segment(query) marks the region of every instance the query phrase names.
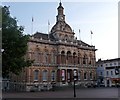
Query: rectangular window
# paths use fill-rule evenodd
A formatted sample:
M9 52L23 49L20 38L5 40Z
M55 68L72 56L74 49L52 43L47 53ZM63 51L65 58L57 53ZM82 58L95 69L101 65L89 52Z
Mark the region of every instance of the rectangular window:
M43 75L43 81L47 81L47 76L48 78L47 73L47 71L45 70L44 69L43 73L42 77Z
M110 63L110 66L112 66L112 63Z
M55 71L52 71L51 76L51 81L55 81Z
M113 75L113 71L111 71L111 75Z
M34 80L37 81L38 80L38 76L39 72L40 71L36 70L34 72Z
M109 75L109 71L106 71L106 75L108 76Z
M101 77L103 74L101 71L100 73Z

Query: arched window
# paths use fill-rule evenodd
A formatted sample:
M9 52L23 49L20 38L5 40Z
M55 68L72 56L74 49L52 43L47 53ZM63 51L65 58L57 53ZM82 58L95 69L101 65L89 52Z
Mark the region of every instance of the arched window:
M34 56L35 60L35 64L38 64L39 62L39 54L38 50L36 50L34 55L35 57Z
M84 54L83 60L83 64L86 64L85 57L85 56Z
M50 59L52 64L56 64L56 51L52 50L54 51L51 51L51 59Z
M61 53L61 63L64 64L65 64L65 52L63 50Z
M66 58L67 64L71 64L72 63L72 59L71 52L69 50L67 53L67 60Z
M67 41L68 40L68 36L66 34L65 36L65 40Z
M92 54L90 52L89 59L89 64L92 64Z
M56 71L52 71L51 74L51 81L55 81L55 75L56 77L55 72Z
M83 64L87 64L87 58L88 60L86 53L83 58Z
M45 57L44 61L47 65L48 63L48 56L49 56L48 52L45 52L44 55L44 59Z
M52 51L51 56L51 63L54 64L54 53Z
M48 75L47 70L44 70L42 74L43 80L43 81L47 81L48 77Z
M76 64L76 53L74 51L73 56L73 64Z
M39 70L34 70L34 81L38 81L39 75Z
M92 79L92 72L90 72L90 79Z

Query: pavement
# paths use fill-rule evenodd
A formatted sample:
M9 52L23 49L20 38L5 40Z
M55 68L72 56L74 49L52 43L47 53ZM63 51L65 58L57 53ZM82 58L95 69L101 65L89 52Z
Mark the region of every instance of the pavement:
M2 96L3 98L39 98L41 100L40 98L67 98L65 99L70 98L96 98L96 100L99 100L99 98L104 98L105 100L109 99L110 100L110 98L113 99L118 100L120 99L116 99L114 98L119 98L120 96L120 88L82 88L80 89L76 89L76 97L74 97L74 89L68 89L56 91L50 91L34 92L19 92L7 93L3 93ZM8 99L4 99L2 100L6 100ZM12 100L14 99L10 99ZM30 99L32 100L34 99Z

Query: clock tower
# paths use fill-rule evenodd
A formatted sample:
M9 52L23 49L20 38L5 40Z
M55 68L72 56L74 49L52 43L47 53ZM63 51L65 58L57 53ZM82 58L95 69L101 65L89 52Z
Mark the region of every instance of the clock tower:
M73 32L71 27L67 24L65 20L64 9L61 2L60 1L58 8L57 7L58 13L56 17L56 23L52 28L50 33L51 37L53 37L57 40L65 41L69 40L67 41L72 41L74 38L74 34L76 33Z
M59 6L57 9L58 9L58 15L56 16L57 18L57 22L60 21L65 21L65 16L63 12L64 12L64 8L62 7L62 3L60 1Z

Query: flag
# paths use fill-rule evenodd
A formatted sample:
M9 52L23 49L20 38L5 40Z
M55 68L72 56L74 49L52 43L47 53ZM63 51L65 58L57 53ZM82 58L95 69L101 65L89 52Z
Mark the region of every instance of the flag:
M32 18L32 23L34 20L32 16Z
M92 30L91 33L92 34L93 34Z
M50 25L49 19L48 21L48 25Z

